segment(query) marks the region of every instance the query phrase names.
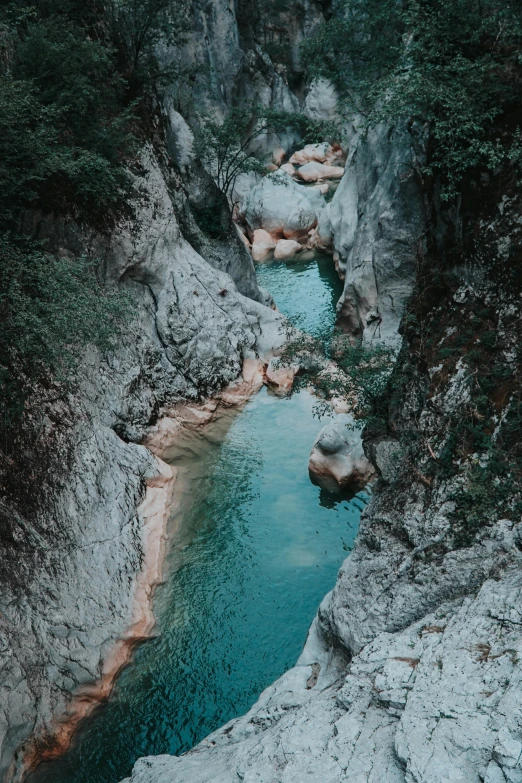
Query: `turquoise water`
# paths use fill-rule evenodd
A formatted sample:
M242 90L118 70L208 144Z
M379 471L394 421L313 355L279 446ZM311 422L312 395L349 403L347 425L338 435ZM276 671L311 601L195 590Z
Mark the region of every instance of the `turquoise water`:
M292 322L301 329L317 337L323 337L332 331L335 319L335 305L342 292L342 284L338 277L331 257L319 255L309 261L295 260L291 262L273 261L256 265L258 283L270 291L279 310L291 318Z
M137 648L132 662L120 675L111 699L81 726L70 751L62 759L40 766L31 783L116 783L129 774L135 760L142 755L184 752L220 725L249 708L262 690L297 660L319 602L334 583L338 568L352 545L364 499L345 500L329 495L310 483L307 472L308 454L321 423L312 416L314 400L305 390L288 399L276 398L263 389L236 415L229 414L206 432L181 444L169 457L180 468L179 507L171 520L173 543L168 557L166 581L155 594L156 636ZM276 263L259 268L260 282L271 290L280 309L304 322L310 330L332 328L336 278L331 278L327 269L313 261L288 268Z

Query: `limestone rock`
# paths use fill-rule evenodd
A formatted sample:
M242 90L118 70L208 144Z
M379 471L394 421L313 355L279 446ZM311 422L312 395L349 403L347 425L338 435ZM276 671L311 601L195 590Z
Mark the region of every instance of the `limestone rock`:
M338 120L338 97L336 89L331 82L321 77L312 81L307 95L305 100L304 109L305 114L315 120Z
M356 426L351 415L338 415L320 431L312 449L308 466L311 479L320 486L331 492L337 492L347 490L358 491L368 485L375 475L375 470L365 455L362 447L360 427Z
M285 150L281 147L277 147L273 150L272 155L273 161L276 166L280 166L283 162L286 155Z
M274 252L274 258L277 260L289 260L302 250L302 246L297 241L288 239L280 239L276 244Z
M265 380L270 388L279 396L285 396L291 391L294 379L299 370L299 366L295 365L287 366L282 366L277 358L271 358L265 372Z
M251 190L242 209L242 213L251 232L261 228L268 232L276 239L306 239L310 230L317 224L320 212L327 206L318 192L309 195L306 189L298 185L282 170L263 178L260 183Z
M72 422L65 435L64 452L69 454L66 479L58 482L49 501L53 509L20 528L18 545L32 552L24 561L2 543L3 577L1 587L2 622L0 648L2 675L0 686L0 779L5 780L19 746L31 753L30 738L52 733L53 719L62 714L74 689L88 686L100 677L105 658L116 640L126 633L133 617L133 605L144 554L143 520L137 509L142 499L144 482L153 477L157 460L139 442L161 405L214 392L239 376L245 359L256 359L281 344L282 315L240 294L230 276L208 265L182 237L167 187L153 152L146 148L141 159L142 174L135 181L137 193L133 216L121 219L107 246L99 236L87 238L105 260L108 278L121 281L133 299L134 320L117 351L107 359L88 350L78 374L83 381L67 415ZM23 754L16 756L14 780L20 778ZM57 414L44 408L40 412L44 423ZM39 545L34 552L34 535Z
M297 170L297 176L306 182L317 182L318 180L331 179L339 179L343 177L345 171L344 167L327 165L314 161L312 161L301 166Z
M290 164L300 165L300 166L314 161L325 164L331 164L337 157L336 153L332 147L328 142L321 142L323 143L311 144L307 144L304 148L293 153L289 160Z
M276 242L271 235L263 229L256 229L253 234L252 249L252 256L254 260L260 262L265 261L274 250L276 246Z
M364 335L366 340L379 339L397 343L399 325L405 303L412 289L416 266L416 249L424 234L426 224L423 196L416 173L424 154L424 129L396 127L390 135L387 127L379 126L364 136L354 122L345 172L330 205L330 216L339 268L345 279L344 291L338 306L339 320L344 330L355 335Z
M295 175L296 171L296 170L295 166L291 163L285 163L279 168L286 173L291 176Z

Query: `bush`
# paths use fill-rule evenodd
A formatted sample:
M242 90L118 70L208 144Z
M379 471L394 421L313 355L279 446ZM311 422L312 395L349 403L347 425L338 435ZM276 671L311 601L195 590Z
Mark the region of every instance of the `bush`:
M357 2L350 1L339 6L336 16L322 27L316 36L304 44L303 57L312 75L323 75L333 80L348 104L365 113L369 126L382 121L395 122L403 118L431 124L431 142L425 174L441 180L443 198L450 199L457 195L464 178L474 170L496 171L500 167L518 165L521 159L519 139L511 133L506 137L497 130L496 123L502 115L511 114L517 122L522 84L522 61L520 55L522 36L522 7L518 0L414 0L404 4L389 0L368 0Z
M214 177L217 185L221 192L231 197L236 179L241 173L256 172L262 175L268 173L265 165L252 152L252 146L256 139L268 134L291 129L298 130L306 143L335 139L340 130L332 121L313 120L302 114L283 111L269 110L254 103L231 108L223 121L209 116L202 118L200 130L197 139L197 153Z
M136 101L130 99L129 64L118 40L111 36L110 18L105 15L106 7L100 0L37 0L29 7L21 0L13 0L0 7L0 414L3 427L16 424L26 399L39 384L67 383L87 343L108 348L127 312L126 297L98 281L94 260L55 257L22 233L22 226L32 224L23 215L29 209L106 223L107 213L124 206L130 191L125 169L135 150L137 125ZM149 14L144 52L153 38L154 13Z
M109 289L97 280L94 263L84 258L75 259L61 258L45 252L35 244L17 243L4 234L0 238L0 319L2 326L0 333L0 416L4 426L14 423L22 411L26 397L41 383L68 383L84 347L89 343L105 349L112 345L128 312L127 297L116 289Z

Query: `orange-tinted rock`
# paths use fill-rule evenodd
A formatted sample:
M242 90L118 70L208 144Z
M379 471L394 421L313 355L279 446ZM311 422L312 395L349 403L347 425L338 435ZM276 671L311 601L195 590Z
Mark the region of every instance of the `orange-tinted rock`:
M343 175L345 170L344 167L336 166L330 166L314 161L301 166L297 171L297 176L306 182L314 182L325 179L340 179Z
M293 257L302 250L302 246L298 242L294 240L282 239L277 242L274 252L274 258L278 260L287 260Z
M266 260L275 248L276 246L276 242L269 232L263 229L256 229L253 234L252 253L253 259L258 262Z

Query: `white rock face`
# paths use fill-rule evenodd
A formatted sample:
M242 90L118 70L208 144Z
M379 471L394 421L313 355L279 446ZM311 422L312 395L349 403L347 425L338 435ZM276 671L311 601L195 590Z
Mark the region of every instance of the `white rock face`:
M309 193L307 189L296 184L286 173L280 170L264 178L251 190L242 208L242 212L250 231L262 228L277 239L283 239L306 240L310 230L317 225L320 214L326 207L324 200L318 192Z
M296 172L295 166L291 163L285 163L280 166L281 170L288 174L288 175L293 176Z
M18 753L13 767L14 752L32 736L53 735L53 718L62 715L71 692L98 679L110 647L126 631L134 615L135 590L143 556L142 521L137 509L143 496L144 482L158 472L156 457L137 443L162 404L211 392L239 376L244 360L267 352L272 344L280 344L281 315L239 294L230 276L208 265L181 236L165 182L152 153L147 150L142 159L144 173L136 183L139 193L135 218L121 223L104 251L109 276L125 285L133 297L135 318L119 350L107 360L89 351L80 372L85 381L71 404L74 422L66 433L69 458L66 481L61 482L51 498L52 512L20 529L20 545L38 544L21 584L2 581L0 600L2 615L0 654L2 673L0 685L0 780L19 779L23 754ZM45 426L54 426L42 410Z
M336 492L349 489L353 491L357 491L364 488L375 476L375 470L364 453L361 440L361 428L356 426L353 419L349 414L337 416L321 430L312 448L308 466L310 475L313 481L330 492Z
M166 756L138 760L128 783L231 783L240 780L273 783L300 783L307 779L324 783L414 783L505 781L517 783L522 779L522 714L519 697L522 673L520 658L522 647L520 599L522 587L520 556L506 540L513 564L500 580L486 580L476 594L448 601L399 630L376 631L348 665L334 655L315 622L299 663L263 693L250 712L211 735L194 750L178 758ZM371 618L372 605L368 599L359 608ZM321 612L326 612L335 597L326 599Z
M338 120L338 96L334 86L327 80L323 78L315 79L310 86L304 105L304 112L313 119L320 120Z
M362 138L354 124L344 175L330 205L330 216L334 237L334 246L340 270L345 277L345 288L337 309L344 328L355 335L364 334L366 339L384 339L396 344L398 327L405 303L412 289L416 266L416 252L424 234L426 223L422 193L416 171L424 153L422 131L397 128L390 133L387 128L380 126L370 131L366 139Z

